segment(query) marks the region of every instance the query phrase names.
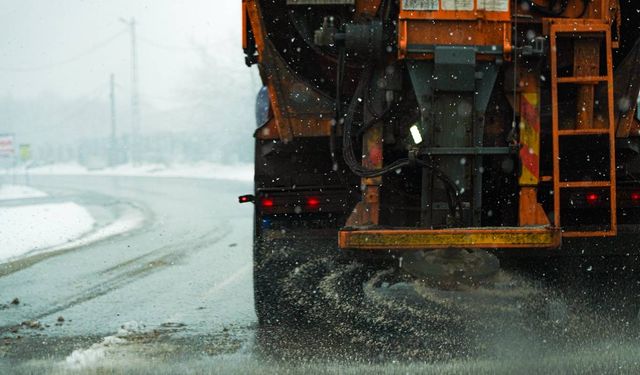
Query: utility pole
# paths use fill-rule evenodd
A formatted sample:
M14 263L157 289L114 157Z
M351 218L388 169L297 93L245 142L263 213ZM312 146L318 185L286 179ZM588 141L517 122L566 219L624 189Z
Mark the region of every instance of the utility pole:
M120 21L127 25L129 29L131 40L131 125L132 129L130 147L131 160L135 165L139 160L139 155L140 117L139 94L138 84L139 86L138 73L137 46L136 33L136 21L133 17L129 22L121 17Z
M114 166L117 162L116 127L116 115L115 92L115 78L113 72L110 76L110 95L111 129L110 145L109 154L109 162L110 166Z

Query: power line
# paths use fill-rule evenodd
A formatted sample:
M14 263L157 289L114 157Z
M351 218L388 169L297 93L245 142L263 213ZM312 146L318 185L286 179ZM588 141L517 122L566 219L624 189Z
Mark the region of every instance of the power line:
M67 102L62 104L61 108L57 108L54 112L47 113L47 117L52 118L61 118L65 117L69 114L74 111L76 107L83 103L91 101L98 98L103 93L105 89L105 83L100 83L100 84L87 91L76 96L76 97L70 104L68 99ZM69 111L69 108L74 109Z
M105 84L100 84L96 89L92 90L93 92L89 94L77 101L73 105L73 110L68 112L64 117L59 118L59 120L48 126L48 129L42 130L39 134L48 134L59 131L60 127L69 121L77 117L82 114L87 110L91 108L90 104L101 97L104 97Z
M0 71L9 72L21 73L22 72L31 72L44 70L51 69L56 67L65 65L76 61L91 54L104 47L108 45L119 37L127 32L127 30L123 30L108 38L77 55L57 62L45 65L30 67L0 67Z
M174 102L178 100L178 96L163 96L151 94L147 93L143 91L139 91L138 94L140 97L152 100L164 101L169 102ZM116 88L117 88L127 93L127 94L131 94L131 90L127 87L117 82L115 84Z
M205 47L190 47L173 45L169 45L161 43L156 42L149 38L142 36L138 36L138 39L143 42L143 43L158 49L164 50L169 52L182 51L200 52L206 49Z

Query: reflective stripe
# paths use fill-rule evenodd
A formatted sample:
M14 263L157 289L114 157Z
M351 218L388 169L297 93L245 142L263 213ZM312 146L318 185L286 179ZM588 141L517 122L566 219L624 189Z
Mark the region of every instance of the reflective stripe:
M521 105L520 140L521 145L520 156L522 167L521 175L519 180L520 186L537 185L539 181L539 163L540 141L539 104L539 96L535 93L524 93L521 97Z

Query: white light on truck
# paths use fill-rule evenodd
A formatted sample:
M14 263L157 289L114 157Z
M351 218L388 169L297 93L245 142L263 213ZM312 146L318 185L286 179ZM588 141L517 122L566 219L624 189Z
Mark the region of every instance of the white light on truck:
M419 144L423 142L422 136L421 136L419 128L418 129L417 125L414 125L410 127L410 132L412 137L415 144Z

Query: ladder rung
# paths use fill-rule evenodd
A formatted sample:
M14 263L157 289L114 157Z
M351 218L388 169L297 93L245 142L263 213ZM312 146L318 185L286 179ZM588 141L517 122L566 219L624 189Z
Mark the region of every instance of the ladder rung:
M607 92L609 99L614 97L613 86L611 24L597 21L575 20L560 20L550 24L550 68L552 76L551 83L551 97L553 140L553 173L554 211L553 215L555 225L561 227L563 220L561 194L564 188L577 188L590 189L597 188L609 191L611 195L608 204L610 215L607 226L590 227L584 229L572 227L563 233L563 237L602 237L615 236L617 232L617 218L615 153L613 147L615 137L614 104L610 99L607 104L607 124L598 123L598 129L560 129L559 91L567 89L567 84L572 84L578 87L591 85L592 87L600 83L607 83ZM607 135L611 144L609 156L611 166L608 171L609 179L605 181L561 181L560 161L564 154L560 148L560 136L584 136L586 135ZM602 34L605 43L606 65L599 59L590 58L589 62L606 69L606 74L596 71L590 76L558 76L558 51L557 44L560 38L575 40L597 34Z
M617 235L617 231L613 230L597 231L577 231L566 231L562 232L562 237L611 237Z
M555 23L551 25L551 32L558 34L575 34L577 35L587 33L606 33L609 29L609 25L600 22L596 23L590 23L569 21L568 23Z
M553 176L541 176L540 179L540 181L545 182L549 182L553 181Z
M583 135L604 135L609 134L610 130L608 129L599 128L597 129L570 129L558 130L558 135L562 136Z
M584 76L582 77L558 77L557 80L558 83L568 83L589 84L596 84L602 82L609 82L609 76Z
M611 187L611 181L571 181L569 182L560 182L559 185L560 188L576 188L607 187Z

